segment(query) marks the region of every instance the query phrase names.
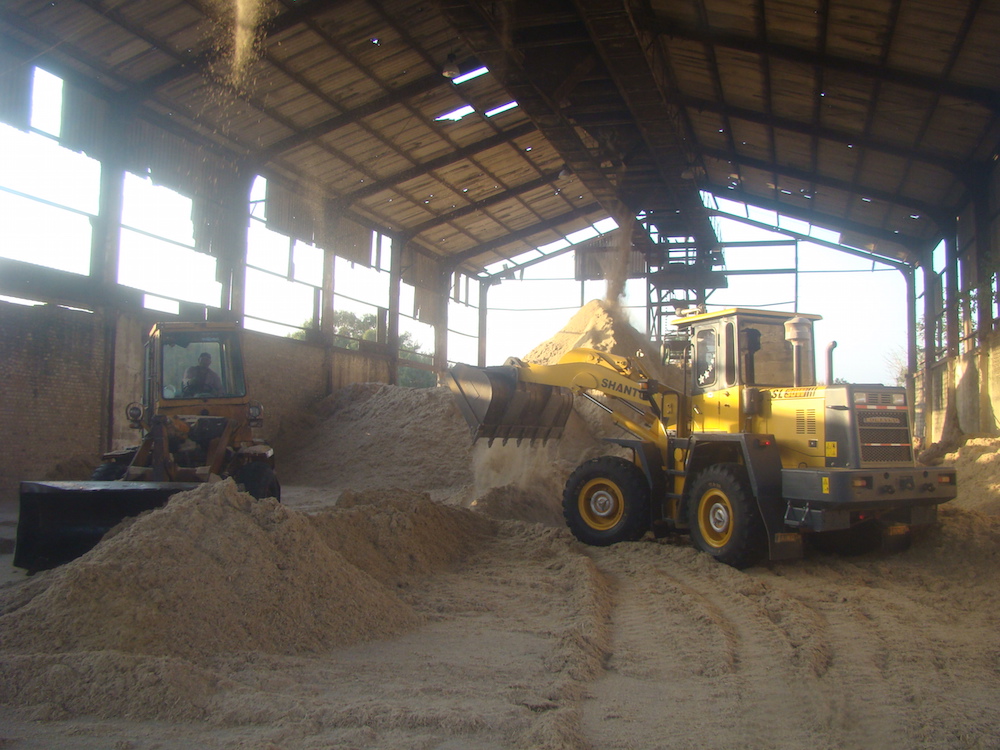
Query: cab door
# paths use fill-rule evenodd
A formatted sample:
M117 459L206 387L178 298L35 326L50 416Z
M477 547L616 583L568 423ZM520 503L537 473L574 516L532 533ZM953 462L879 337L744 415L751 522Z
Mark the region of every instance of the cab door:
M693 336L694 354L693 358L692 419L695 431L733 433L739 431L740 419L740 389L738 385L736 328L734 320L721 320L697 327Z

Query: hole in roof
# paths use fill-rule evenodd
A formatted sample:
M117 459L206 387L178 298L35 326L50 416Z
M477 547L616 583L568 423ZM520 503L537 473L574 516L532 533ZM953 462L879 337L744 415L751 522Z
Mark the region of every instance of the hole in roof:
M514 108L518 106L518 103L515 101L511 101L505 104L504 104L485 112L485 117L492 117L496 115Z
M470 114L474 113L476 111L470 104L441 115L435 118L436 121L442 121L447 120L454 121L458 121Z
M455 77L452 81L453 84L460 84L478 77L488 72L488 68L484 66L459 76Z

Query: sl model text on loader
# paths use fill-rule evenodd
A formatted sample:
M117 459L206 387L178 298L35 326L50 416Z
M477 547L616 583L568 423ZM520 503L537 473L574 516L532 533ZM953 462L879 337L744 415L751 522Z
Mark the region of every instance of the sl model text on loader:
M129 404L125 412L131 427L140 430L141 441L137 446L105 454L91 481L22 481L14 565L34 571L49 568L76 558L92 548L108 530L127 517L164 505L171 495L217 478L231 477L255 497L280 497L280 486L274 470L274 450L262 440L253 438L252 430L263 424L263 406L248 397L239 329L234 323L208 322L164 322L153 326L145 346L143 401Z
M905 388L878 385L816 384L812 327L818 316L737 308L708 313L695 311L672 321L686 340L682 359L687 384L682 393L652 379L639 359L588 349L572 349L553 365L535 365L511 357L503 366L480 368L459 364L450 369L448 381L475 439L531 441L561 437L576 393L604 408L630 436L608 440L631 450L632 460L612 455L588 460L570 475L563 496L563 514L576 538L594 546L638 539L649 530L687 530L697 548L734 567L801 556L805 537L821 542L873 530L889 548L908 545L912 527L935 523L937 506L957 496L954 468L920 466L914 461L910 417Z

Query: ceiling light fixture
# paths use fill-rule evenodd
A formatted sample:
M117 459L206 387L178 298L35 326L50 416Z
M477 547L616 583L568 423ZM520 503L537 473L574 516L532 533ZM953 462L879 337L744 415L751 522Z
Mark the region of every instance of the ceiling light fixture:
M442 69L442 75L447 78L454 79L460 75L460 70L458 66L457 59L454 53L450 53L447 57L446 63Z

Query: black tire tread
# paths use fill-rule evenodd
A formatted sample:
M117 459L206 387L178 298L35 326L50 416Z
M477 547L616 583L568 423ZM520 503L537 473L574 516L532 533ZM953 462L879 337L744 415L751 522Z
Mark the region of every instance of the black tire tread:
M749 568L767 556L767 533L744 466L737 463L721 463L706 468L693 479L688 497L687 510L691 536L697 548L707 553L719 561L738 569ZM703 493L702 487L708 482L716 482L729 498L730 503L733 507L733 532L730 542L723 548L714 548L702 539L698 527L698 500Z
M648 482L641 469L632 462L617 456L603 456L586 461L576 468L567 481L563 495L563 515L573 535L580 541L593 546L607 546L625 541L635 541L642 537L650 527L650 490ZM593 529L581 516L578 508L578 494L583 485L597 477L605 477L615 482L621 490L625 499L625 511L620 523L608 530Z
M233 476L235 482L242 487L249 494L257 499L272 497L280 502L280 484L274 471L269 465L261 461L253 461L239 468Z

